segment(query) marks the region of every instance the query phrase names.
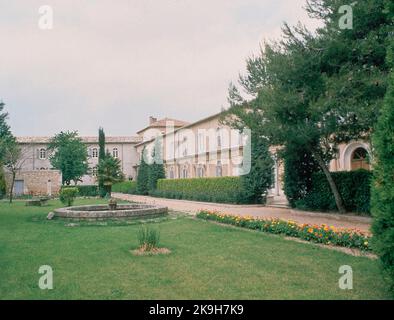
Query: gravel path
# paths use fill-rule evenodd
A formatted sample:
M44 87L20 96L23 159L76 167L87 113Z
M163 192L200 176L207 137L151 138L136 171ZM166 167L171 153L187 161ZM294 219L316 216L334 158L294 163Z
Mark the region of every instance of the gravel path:
M369 231L371 223L371 218L351 215L343 215L327 213L322 213L302 211L290 209L266 207L261 205L236 205L212 203L193 201L167 199L143 196L113 193L113 197L123 200L166 206L171 210L195 214L201 210L205 210L218 211L224 213L245 216L251 216L267 218L277 218L287 220L291 220L301 224L306 223L319 225L324 224L340 228L347 228L358 229L364 231Z

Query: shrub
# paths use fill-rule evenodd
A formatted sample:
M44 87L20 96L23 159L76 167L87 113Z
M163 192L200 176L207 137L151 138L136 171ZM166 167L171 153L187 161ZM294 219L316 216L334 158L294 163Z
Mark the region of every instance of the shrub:
M287 236L300 238L304 240L322 244L339 246L360 249L366 251L370 251L370 237L365 233L361 231L353 229L338 229L332 226L320 225L322 226L305 224L300 225L292 221L288 221L277 219L261 219L250 217L244 217L219 213L219 212L201 211L197 214L197 218L214 221L250 229L276 234L281 234Z
M182 179L162 179L158 180L157 189L150 193L155 196L177 199L181 199L200 201L226 203L238 203L242 202L242 182L240 177L220 177L216 178L204 178Z
M84 185L82 186L77 186L78 190L78 195L82 197L95 197L99 195L99 189L97 185Z
M117 183L113 185L112 190L113 192L129 194L136 194L137 192L137 182L133 181L126 181L118 183Z
M392 71L389 82L389 86L373 138L373 143L375 150L376 163L374 167L374 176L372 186L372 212L374 219L372 227L374 248L378 254L384 270L389 279L391 289L394 295L394 174L394 78L394 72ZM391 44L390 57L388 60L394 68L394 39Z
M140 249L143 249L143 251L150 251L155 248L158 248L160 236L160 232L147 226L142 226L138 232L138 240L140 245Z
M78 194L78 188L74 187L64 187L60 192L60 201L65 205L69 207L70 205L71 207L74 202L74 201Z
M361 169L360 170L347 172L333 172L332 176L343 199L347 211L358 213L370 213L370 189L372 174L372 172ZM312 175L312 184L310 192L302 199L296 202L296 207L302 209L324 211L337 211L335 200L324 174L319 172Z

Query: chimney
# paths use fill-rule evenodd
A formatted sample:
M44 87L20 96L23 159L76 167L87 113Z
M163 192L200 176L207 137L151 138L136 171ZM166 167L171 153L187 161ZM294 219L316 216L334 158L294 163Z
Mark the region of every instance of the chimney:
M151 125L156 122L157 122L157 118L156 118L152 116L150 116L149 119L149 125Z

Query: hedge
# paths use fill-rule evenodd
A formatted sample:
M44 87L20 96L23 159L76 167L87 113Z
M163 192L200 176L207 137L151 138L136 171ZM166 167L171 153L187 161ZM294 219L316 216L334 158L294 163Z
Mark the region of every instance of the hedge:
M122 193L131 194L136 194L137 184L137 182L135 181L126 181L118 183L117 183L112 186L112 192Z
M332 176L344 201L345 206L347 211L357 213L370 214L370 190L372 174L373 172L361 169L360 170L347 172L333 172ZM314 173L312 176L312 186L310 191L303 199L296 201L296 207L300 209L324 211L337 211L335 200L325 176L323 173Z
M240 177L218 177L216 178L203 178L181 179L162 179L158 180L157 189L151 192L151 195L161 197L176 199L182 199L208 202L229 203L240 203L241 201L242 183Z
M95 197L99 195L99 190L97 185L79 185L75 186L63 186L62 189L72 187L74 187L78 189L78 196L83 197Z

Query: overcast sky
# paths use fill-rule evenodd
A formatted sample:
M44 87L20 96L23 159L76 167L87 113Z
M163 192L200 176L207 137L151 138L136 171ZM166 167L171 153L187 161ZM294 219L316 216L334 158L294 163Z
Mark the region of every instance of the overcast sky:
M215 113L227 105L227 89L230 81L234 81L245 68L245 59L258 49L263 39L274 39L280 37L280 29L284 21L294 24L300 21L312 28L317 22L309 20L303 8L305 0L101 0L94 1L65 0L0 0L0 99L5 103L10 116L10 124L15 135L51 135L62 130L77 130L83 135L96 135L98 126L104 126L107 135L131 135L146 125L150 115L160 118L169 117L192 122ZM37 26L40 16L38 9L43 5L51 5L54 14L52 30L42 30Z

